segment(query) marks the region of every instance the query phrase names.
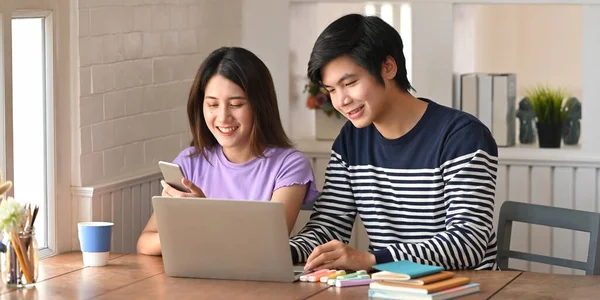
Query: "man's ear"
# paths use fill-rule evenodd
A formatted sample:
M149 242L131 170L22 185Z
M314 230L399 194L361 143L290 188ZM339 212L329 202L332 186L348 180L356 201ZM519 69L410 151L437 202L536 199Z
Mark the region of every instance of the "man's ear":
M397 73L397 65L395 61L391 56L387 56L385 60L382 64L382 68L381 72L382 78L389 80L393 80L395 77Z

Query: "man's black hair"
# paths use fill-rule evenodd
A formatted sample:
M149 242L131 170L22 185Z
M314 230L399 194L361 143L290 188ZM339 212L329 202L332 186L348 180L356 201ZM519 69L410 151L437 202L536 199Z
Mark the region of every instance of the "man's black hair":
M365 16L358 14L350 14L339 18L330 24L318 37L313 48L308 65L308 78L315 83L322 84L322 69L328 62L341 56L348 56L356 63L365 69L382 85L385 85L381 73L382 64L389 55L394 59L397 65L397 73L394 79L399 88L407 92L414 90L407 78L406 61L403 52L403 42L397 30L378 17L374 16Z

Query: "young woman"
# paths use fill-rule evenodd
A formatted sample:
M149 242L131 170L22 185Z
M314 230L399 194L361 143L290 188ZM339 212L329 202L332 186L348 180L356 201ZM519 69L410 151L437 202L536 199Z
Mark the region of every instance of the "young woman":
M182 182L190 192L180 192L163 181L163 196L182 197L203 197L245 200L259 200L283 202L285 209L288 231L292 230L302 204L313 200L318 194L314 181L314 175L309 161L303 154L293 148L282 127L272 78L266 65L255 55L246 49L234 47L223 47L212 52L200 66L190 92L187 108L190 127L193 138L192 146L183 150L173 162L182 167L185 178ZM137 248L139 253L150 255L161 255L161 249L155 216L152 215L138 241Z

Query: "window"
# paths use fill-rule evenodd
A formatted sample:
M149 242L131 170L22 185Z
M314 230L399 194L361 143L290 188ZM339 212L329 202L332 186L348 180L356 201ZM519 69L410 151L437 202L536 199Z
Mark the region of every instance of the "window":
M372 16L377 15L377 10L375 5L373 4L367 4L365 5L364 14L367 16Z
M385 3L380 6L380 16L384 21L393 26L394 26L394 16L393 18L394 10L393 5L389 3Z
M26 13L13 14L10 24L11 39L8 44L6 36L2 35L4 54L9 56L13 68L3 68L5 78L9 75L11 80L5 80L4 88L12 81L12 94L2 91L0 99L4 101L0 107L4 121L1 125L12 131L7 133L0 145L2 153L9 153L4 158L4 173L12 176L14 197L19 201L39 205L40 209L35 221L36 235L41 251L39 255L49 255L49 238L48 205L53 201L54 189L54 149L52 79L52 50L51 19L49 13ZM12 148L12 154L5 150Z
M404 43L404 53L406 60L406 65L408 81L412 83L412 20L411 7L409 3L401 3L400 6L400 26L399 31Z
M404 45L404 53L406 60L407 75L409 82L412 82L412 31L411 8L409 3L383 3L379 4L367 3L364 7L364 14L367 16L378 16L386 22L398 30L402 38ZM394 17L398 15L398 19Z

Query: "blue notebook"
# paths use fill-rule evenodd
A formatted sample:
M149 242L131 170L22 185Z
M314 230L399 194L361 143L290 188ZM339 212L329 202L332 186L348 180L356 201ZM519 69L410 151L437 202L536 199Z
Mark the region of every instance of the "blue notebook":
M433 274L438 273L444 270L444 268L439 266L433 266L420 264L405 260L403 261L399 261L380 264L373 266L373 268L378 270L387 272L394 273L406 279L416 278Z

